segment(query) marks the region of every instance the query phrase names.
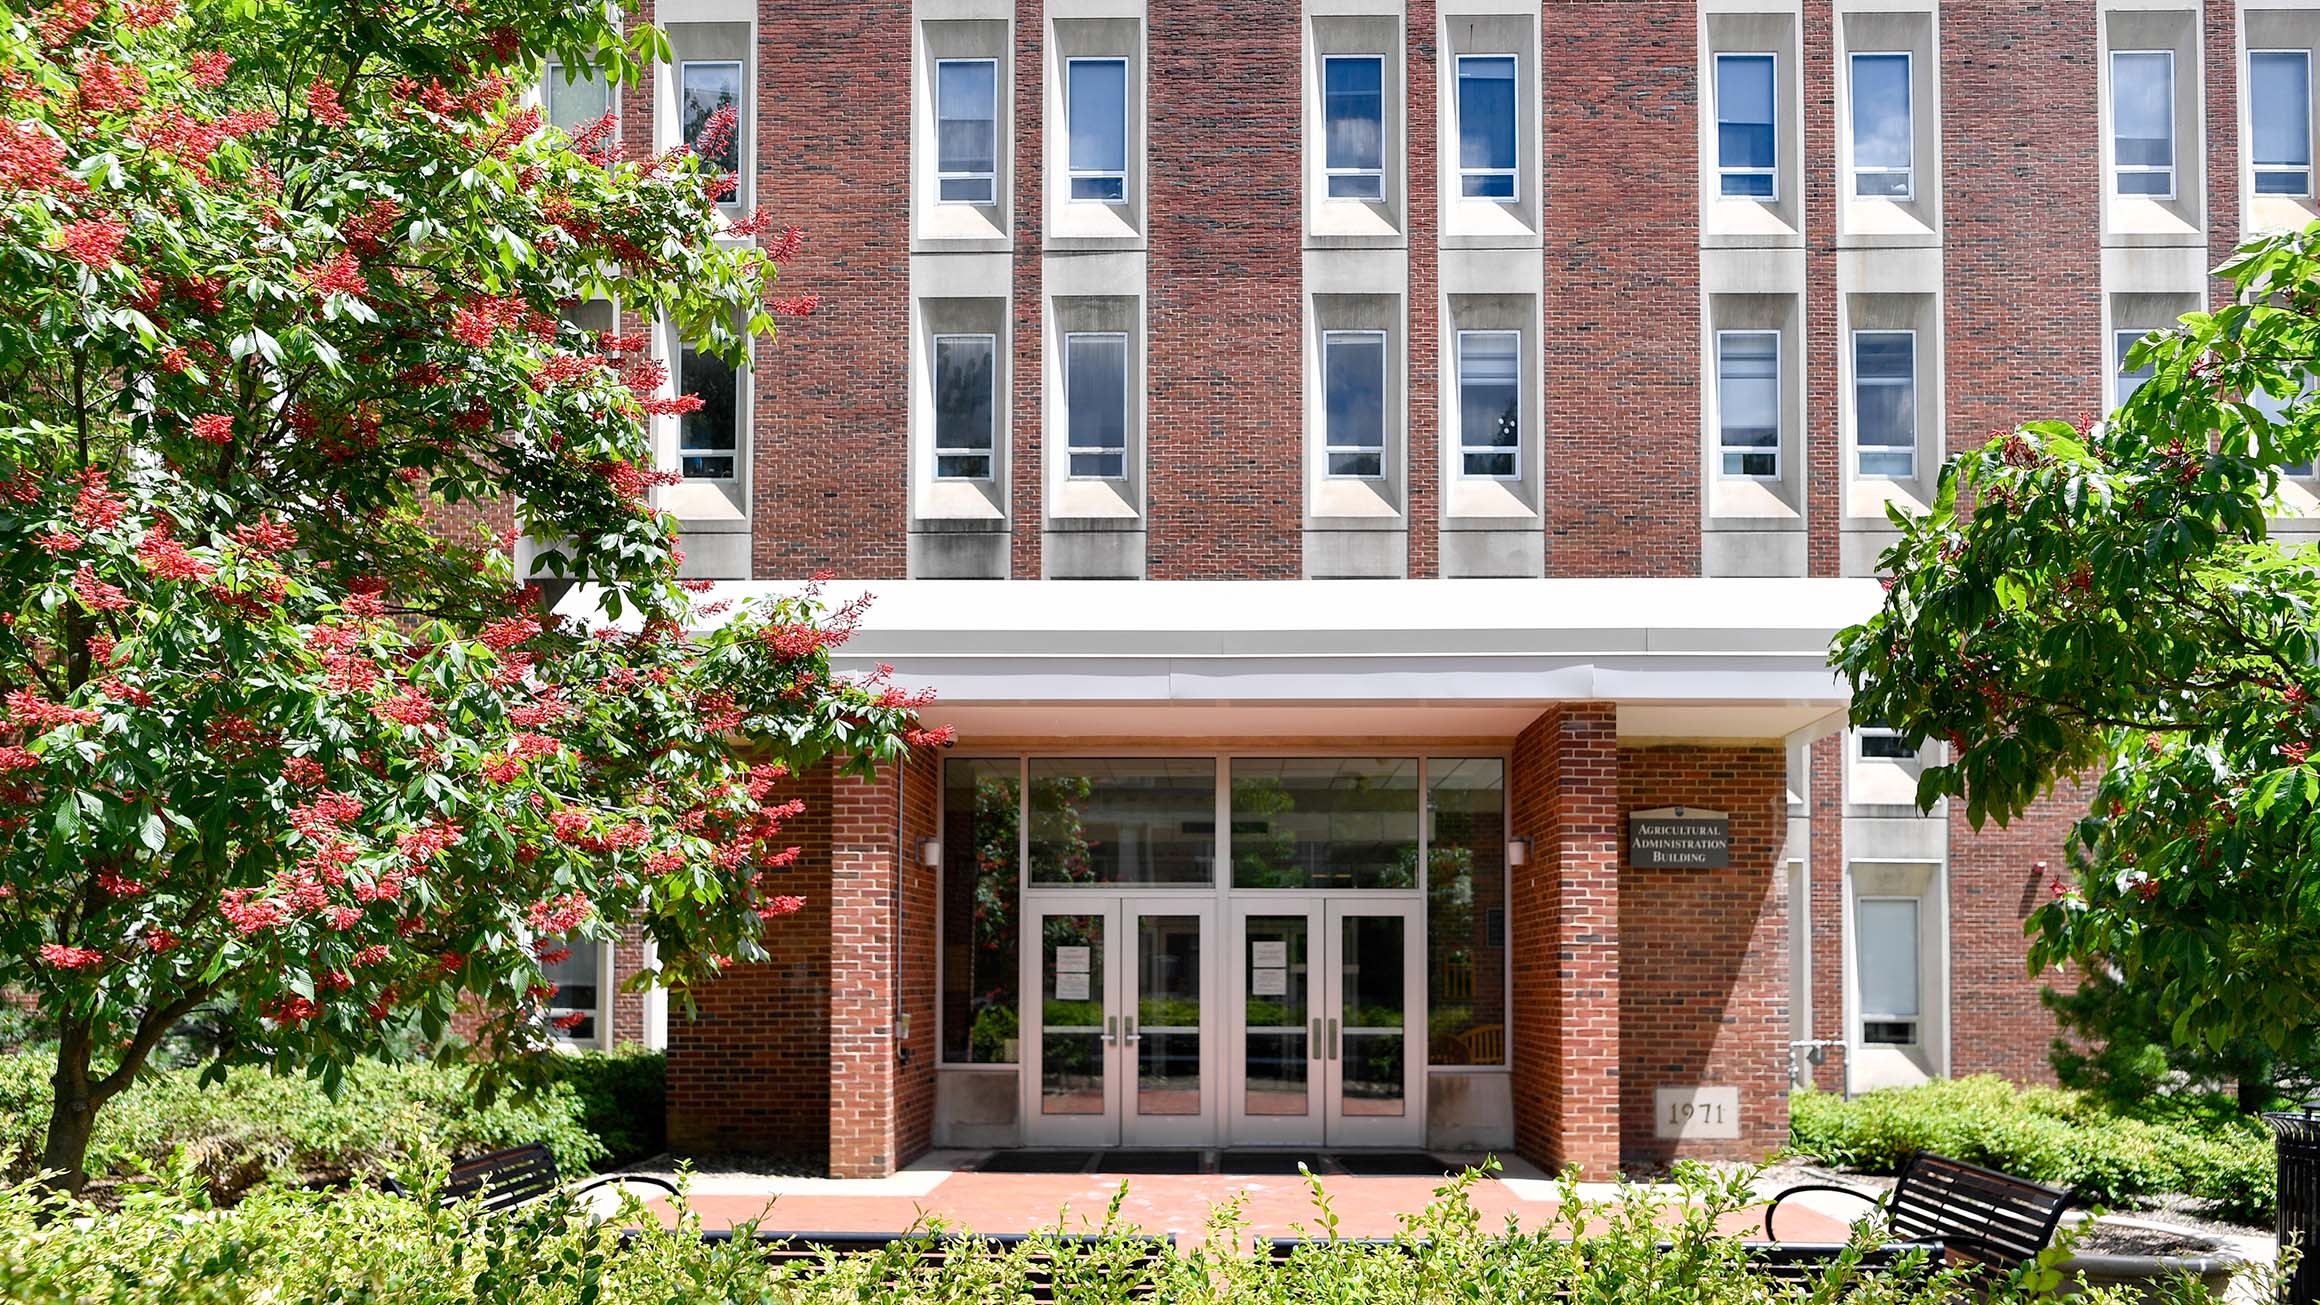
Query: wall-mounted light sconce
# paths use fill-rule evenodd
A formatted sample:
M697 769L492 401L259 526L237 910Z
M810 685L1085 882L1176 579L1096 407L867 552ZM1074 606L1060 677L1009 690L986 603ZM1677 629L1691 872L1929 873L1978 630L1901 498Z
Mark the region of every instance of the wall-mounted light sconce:
M929 866L937 866L941 863L942 847L940 840L931 838L921 841L920 850L922 864Z
M1506 861L1509 866L1522 866L1527 864L1530 848L1530 839L1523 837L1509 839L1506 848Z

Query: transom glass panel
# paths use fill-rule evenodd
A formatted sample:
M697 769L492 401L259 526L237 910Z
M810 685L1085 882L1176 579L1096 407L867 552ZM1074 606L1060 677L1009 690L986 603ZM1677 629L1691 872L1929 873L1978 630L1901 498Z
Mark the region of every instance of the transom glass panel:
M1126 758L1122 759L1034 758L1029 763L1029 858L1031 883L1043 884L1212 884L1215 859L1216 770L1213 759Z
M1240 888L1358 888L1405 889L1418 887L1419 768L1416 759L1319 758L1315 759L1242 758L1231 763L1233 887Z

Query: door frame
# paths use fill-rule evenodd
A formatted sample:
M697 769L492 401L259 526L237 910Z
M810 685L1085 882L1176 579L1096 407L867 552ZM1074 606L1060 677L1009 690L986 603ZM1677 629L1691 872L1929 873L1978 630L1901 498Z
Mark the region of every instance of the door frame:
M1122 1085L1119 1073L1118 1009L1120 905L1117 894L1026 894L1020 900L1020 921L1024 933L1018 956L1021 999L1019 1104L1022 1144L1027 1147L1106 1147L1118 1145ZM1108 1019L1100 1040L1098 1062L1102 1082L1103 1110L1089 1114L1047 1114L1042 1111L1046 988L1043 971L1045 961L1044 920L1051 916L1083 916L1101 919L1102 942L1093 958L1102 966L1102 991L1090 993Z
M1407 898L1378 900L1376 895L1331 895L1323 912L1327 934L1328 994L1324 1008L1324 1142L1331 1147L1415 1147L1424 1145L1427 1038L1425 939L1422 932L1423 902ZM1345 1031L1337 1025L1344 1015L1343 924L1348 918L1399 918L1403 934L1402 985L1402 1050L1403 1112L1390 1116L1347 1115L1344 1110L1344 1062L1341 1052Z

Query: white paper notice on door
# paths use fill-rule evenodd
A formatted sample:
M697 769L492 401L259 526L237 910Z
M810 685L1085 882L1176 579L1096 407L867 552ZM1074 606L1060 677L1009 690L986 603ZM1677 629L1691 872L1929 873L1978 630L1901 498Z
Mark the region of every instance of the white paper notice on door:
M1055 948L1054 968L1058 975L1075 973L1085 975L1091 971L1091 947L1083 945L1075 946L1059 946Z
M1054 976L1054 999L1061 1001L1088 1001L1090 994L1090 975L1083 972L1059 973Z
M1285 940L1270 941L1254 941L1251 945L1253 966L1260 969L1285 969L1288 964L1287 945Z
M1285 996L1287 991L1287 969L1279 967L1259 967L1252 970L1251 996Z

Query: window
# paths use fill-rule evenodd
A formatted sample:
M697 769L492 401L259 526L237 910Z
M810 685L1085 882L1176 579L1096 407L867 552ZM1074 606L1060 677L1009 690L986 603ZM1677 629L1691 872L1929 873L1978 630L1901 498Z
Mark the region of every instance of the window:
M1066 114L1068 141L1069 198L1074 201L1126 203L1127 110L1127 60L1118 58L1068 59L1066 67Z
M989 334L936 335L933 342L936 477L946 479L989 480L993 473L995 414L995 372L996 336Z
M1328 198L1380 201L1384 198L1383 143L1383 58L1372 56L1333 56L1323 59L1324 156L1325 194Z
M1128 387L1128 336L1124 333L1068 333L1064 340L1064 397L1066 409L1069 475L1075 478L1119 478L1125 475Z
M1777 197L1777 135L1774 112L1776 100L1776 56L1770 53L1718 54L1715 58L1715 88L1720 195L1727 197L1771 200Z
M679 417L679 445L681 472L689 480L735 480L739 442L739 370L729 362L687 344L680 351L676 385L678 393L698 396L702 406Z
M1521 335L1517 331L1477 330L1458 332L1456 360L1459 401L1462 474L1471 477L1510 479L1518 476L1521 421Z
M1468 198L1512 200L1516 197L1517 140L1516 123L1516 58L1511 55L1460 56L1457 60L1457 111L1459 146L1460 194Z
M946 759L943 765L941 959L941 1059L951 1063L1014 1063L1019 1058L1018 957L1021 928L1018 893L1020 761L1008 759Z
M610 85L589 69L577 69L578 76L568 81L566 67L558 60L551 59L545 62L541 84L542 107L548 121L570 135L575 135L604 118L613 108Z
M2114 51L2111 56L2111 80L2114 184L2117 195L2171 200L2175 193L2173 51L2152 51Z
M2123 406L2138 389L2155 375L2155 364L2148 361L2136 368L2128 368L2127 359L2133 347L2147 333L2135 330L2116 330L2114 334L2115 364L2118 378L2116 404Z
M1780 334L1770 330L1734 330L1717 332L1717 393L1721 474L1727 477L1776 478L1780 475Z
M560 1041L598 1046L602 1040L602 996L607 944L580 938L565 938L559 947L543 955L542 976L555 989L548 999L546 1010L554 1036Z
M1216 814L1216 762L1211 758L1170 759L1154 758L1112 759L1033 758L1029 763L1029 880L1036 884L1208 884L1214 881Z
M1863 897L1856 901L1856 943L1863 1042L1914 1046L1921 1012L1919 994L1920 949L1919 942L1919 898Z
M997 62L991 59L943 59L936 63L937 202L988 205L996 202L997 100Z
M1333 477L1382 478L1385 437L1385 366L1386 334L1381 331L1329 331L1323 337L1324 443L1326 474Z
M1505 761L1498 758L1428 759L1427 764L1428 845L1426 854L1428 1033L1428 1061L1435 1065L1497 1065L1505 1063L1506 969Z
M2289 411L2291 405L2304 405L2312 398L2313 384L2311 377L2307 373L2295 395L2285 398L2277 397L2262 389L2251 390L2246 397L2248 404L2253 407L2271 424L2277 426L2294 426L2295 418ZM2281 464L2279 472L2284 477L2312 480L2315 470L2314 461Z
M1913 142L1911 56L1906 52L1892 53L1856 53L1850 57L1853 195L1863 198L1883 198L1906 201L1913 197Z
M1237 758L1231 763L1232 871L1234 888L1418 888L1419 791L1416 759L1326 758L1305 759Z
M1915 332L1907 330L1857 330L1853 333L1855 422L1859 475L1905 479L1915 476L1917 429L1917 405L1915 367Z
M705 162L724 172L739 172L742 98L742 63L737 60L689 60L680 64L680 109L683 144L700 154ZM736 119L731 129L708 141L703 140L709 120L726 107L735 111Z
M1920 759L1917 750L1909 745L1895 729L1881 725L1864 725L1855 732L1859 758L1865 761L1893 761L1914 762Z
M2307 50L2251 50L2248 89L2254 193L2304 198L2312 193L2311 56Z

